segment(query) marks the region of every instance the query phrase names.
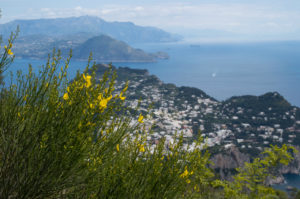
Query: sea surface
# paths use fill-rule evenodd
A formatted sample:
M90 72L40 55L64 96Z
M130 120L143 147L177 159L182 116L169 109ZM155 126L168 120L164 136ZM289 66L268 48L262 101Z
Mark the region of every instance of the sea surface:
M166 60L151 64L123 64L136 68L147 68L151 73L156 75L165 82L174 83L179 86L189 86L196 87L201 89L211 96L219 100L224 100L232 96L247 95L260 95L270 91L277 91L287 99L291 104L300 107L300 42L290 41L286 42L245 43L227 44L186 44L147 45L137 46L150 52L159 50L167 52L170 56L170 60Z
M249 95L260 95L272 91L277 91L282 95L293 105L300 107L300 41L286 41L284 42L244 43L231 43L213 44L205 43L199 44L177 43L155 44L137 44L134 46L149 52L164 51L170 55L170 59L166 60L160 60L154 63L112 63L117 66L127 66L133 68L148 69L150 73L157 76L166 83L173 83L179 86L190 86L199 88L211 96L218 100L225 100L232 96ZM35 68L47 62L43 60L16 59L14 64L9 68L15 72L17 69L26 70L29 63ZM87 62L73 60L70 65L70 78L74 77L76 71L84 69Z
M277 189L287 191L287 188L290 187L294 187L298 189L300 189L300 175L290 174L285 174L284 176L286 183L282 184L273 185L274 188Z

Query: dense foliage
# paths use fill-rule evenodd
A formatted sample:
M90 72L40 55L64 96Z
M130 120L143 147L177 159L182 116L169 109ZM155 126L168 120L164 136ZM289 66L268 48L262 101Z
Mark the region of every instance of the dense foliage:
M277 194L273 189L265 185L266 179L279 164L287 164L292 158L292 147L285 145L281 148L273 146L262 154L262 158L258 158L239 169L233 181L223 181L216 179L214 173L209 167L209 153L200 136L193 148L183 148L183 136L178 135L173 143L166 143L164 139L154 145L147 141L147 136L151 133L151 129L147 129L143 122L150 116L141 114L137 108L134 114L125 107L127 84L119 94L114 91L115 74L111 71L107 72L99 81L95 77L95 66L89 67L81 74L78 72L75 80L69 81L67 75L70 57L63 64L59 52L54 51L46 64L35 74L30 67L28 74L18 73L16 84L11 83L2 88L0 102L0 198L176 198L276 198ZM0 75L13 60L12 46L15 35L12 35L1 56L0 69Z

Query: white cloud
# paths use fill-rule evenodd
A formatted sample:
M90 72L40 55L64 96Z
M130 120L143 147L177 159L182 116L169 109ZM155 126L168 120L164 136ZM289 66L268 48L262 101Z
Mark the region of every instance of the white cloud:
M207 3L210 1L194 3L183 2L179 3L175 1L174 2L150 4L135 3L134 5L122 4L109 4L93 5L83 4L75 5L71 8L50 8L28 9L28 12L18 16L18 18L52 18L76 16L89 15L97 16L109 21L131 21L139 25L154 26L169 30L176 30L191 29L196 30L211 29L215 30L226 31L243 34L280 34L300 31L300 13L296 10L285 10L278 7L273 7L268 5L264 5L247 3Z
M77 6L73 8L60 9L62 8L52 9L54 8L41 8L40 10L36 11L36 15L40 15L40 18L54 18L69 17L73 16L92 15L99 15L99 10L97 9L90 9L84 8L80 6Z
M106 9L101 9L101 11L100 12L102 16L109 15L120 12L122 9L118 8L104 8Z
M137 7L122 5L107 5L103 8L100 8L99 16L112 21L132 21L138 24L157 26L163 28L171 28L177 27L199 29L213 29L238 32L242 33L262 31L273 31L266 28L274 28L283 27L288 29L288 31L296 28L289 25L292 21L296 22L300 20L300 15L299 13L274 10L268 7L264 7L248 4L216 4L202 3L191 5L187 3L167 3L169 4L138 6Z

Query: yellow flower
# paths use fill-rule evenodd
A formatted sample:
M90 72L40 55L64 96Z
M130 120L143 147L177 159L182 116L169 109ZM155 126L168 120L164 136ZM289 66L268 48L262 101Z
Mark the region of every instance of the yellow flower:
M110 95L107 99L106 97L107 101L110 101L112 99L112 95Z
M185 171L179 176L182 178L183 178L187 177L189 173L187 169L187 167L185 167Z
M102 98L102 94L101 94L97 97L97 98L100 102Z
M91 85L91 82L92 81L88 80L85 85L88 89Z
M119 97L122 101L126 99L127 98L121 95L123 95L122 91L119 96Z
M89 75L85 76L85 74L83 74L83 77L86 82L85 86L88 88L91 86L91 78L93 78Z
M195 192L198 188L197 185L195 185L194 188Z
M188 178L186 181L187 184L191 183L191 182Z
M144 118L142 114L140 114L138 120L139 123L144 123L143 118Z
M144 145L140 145L139 148L140 153L141 152L145 152L145 150Z
M95 123L88 122L86 125L87 126L95 126Z
M66 92L63 96L63 98L64 100L68 100L69 98L68 92L67 94Z
M80 83L77 88L77 89L81 90L83 87L82 83L81 85Z
M12 53L11 49L8 49L7 53L9 54L7 55L13 55L13 51Z
M116 147L117 152L119 152L119 144L117 144Z
M102 99L100 102L100 108L106 108L107 106L107 101L108 103L107 99Z
M89 106L91 109L94 109L94 104L92 103L90 103Z

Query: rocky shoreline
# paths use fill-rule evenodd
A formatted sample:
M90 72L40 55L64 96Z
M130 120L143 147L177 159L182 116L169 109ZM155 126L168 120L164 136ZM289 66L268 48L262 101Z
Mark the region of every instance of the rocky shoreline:
M212 156L211 160L213 163L211 166L211 168L217 171L221 178L222 179L230 180L232 175L233 174L234 174L236 168L241 167L243 166L245 162L250 162L250 158L249 154L242 153L237 147L233 146L228 149L222 153L218 153ZM295 148L298 150L298 154L294 154L294 159L290 164L286 166L282 166L278 171L278 175L274 177L268 177L266 183L267 185L282 184L286 183L286 181L283 175L286 174L294 174L299 175L300 173L300 147L296 146Z

